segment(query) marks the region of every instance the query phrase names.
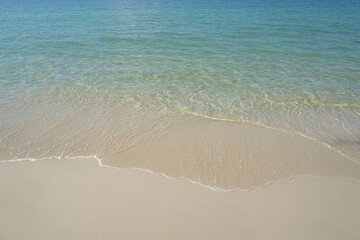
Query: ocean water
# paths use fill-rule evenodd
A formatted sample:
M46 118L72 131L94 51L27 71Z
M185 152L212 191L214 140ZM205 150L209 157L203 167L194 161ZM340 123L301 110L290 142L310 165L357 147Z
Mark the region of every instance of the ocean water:
M254 135L248 127L279 132L307 140L329 151L335 152L343 162L360 163L360 1L240 1L235 0L188 1L164 0L35 0L35 1L0 0L0 160L42 158L51 156L97 156L105 160L111 155L109 165L138 167L166 173L170 176L184 176L202 182L199 172L204 172L213 179L205 184L216 185L219 179L230 175L229 171L242 166L241 160L236 158L246 151L246 160L256 163L257 159L252 157L254 152L264 149L263 135L250 141L255 149L247 146L246 137ZM181 138L177 144L178 155L163 154L164 161L160 164L173 167L158 168L151 165L148 158L144 163L123 153L139 145L155 141L174 129L182 129L183 135L172 134L174 138ZM190 151L201 154L197 158L205 158L193 168L201 168L190 175L184 166L198 160L182 153L189 148L182 148L186 139L194 139L193 132L206 137L196 140L196 148ZM224 157L215 165L207 164L215 154L210 153L216 144L231 156L231 160ZM236 183L232 187L242 187L244 172L233 173L238 177L227 181ZM213 121L227 128L224 131L200 127ZM271 180L295 174L314 173L298 166L292 168L302 170L271 178ZM275 162L278 154L281 159L292 158L292 154L281 155L281 146L271 155ZM315 162L319 160L305 150L297 153ZM215 173L215 166L226 165L230 167L222 170L223 174ZM138 148L147 155L154 147ZM228 129L230 123L236 125L235 135ZM261 173L249 175L254 183ZM237 137L242 138L242 148L237 147ZM238 129L238 126L246 126L246 130ZM182 162L181 169L174 162ZM240 161L240 166L232 164L235 161ZM360 177L359 170L354 176ZM202 146L207 146L204 152ZM326 159L321 160L326 165Z

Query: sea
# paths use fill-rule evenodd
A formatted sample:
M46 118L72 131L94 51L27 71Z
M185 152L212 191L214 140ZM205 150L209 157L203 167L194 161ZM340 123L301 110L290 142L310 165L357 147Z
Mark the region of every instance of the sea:
M184 177L207 186L228 189L249 188L299 175L330 176L337 175L360 179L360 1L342 0L116 0L0 0L0 161L33 160L55 157L59 158L96 157L102 164L122 168L140 168L173 177ZM343 165L349 166L339 172Z

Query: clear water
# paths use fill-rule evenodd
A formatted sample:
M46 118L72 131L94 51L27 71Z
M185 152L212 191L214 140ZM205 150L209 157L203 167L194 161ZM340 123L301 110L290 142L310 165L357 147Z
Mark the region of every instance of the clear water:
M29 149L40 141L49 143L55 152L65 154L71 152L74 144L88 150L95 149L92 153L120 150L154 133L180 122L203 118L215 119L240 123L245 122L296 133L321 143L359 163L360 146L360 1L274 1L237 1L233 0L191 1L100 0L32 1L0 0L0 134L2 159L51 155L51 149ZM117 136L122 136L115 142L110 140Z

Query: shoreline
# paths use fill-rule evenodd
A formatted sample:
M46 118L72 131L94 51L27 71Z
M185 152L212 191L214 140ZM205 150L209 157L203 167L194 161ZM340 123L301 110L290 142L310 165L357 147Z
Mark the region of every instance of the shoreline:
M243 124L210 120L199 119L192 122L174 124L158 131L150 126L146 131L142 128L138 130L137 134L123 135L119 133L111 134L113 125L105 125L106 130L103 135L92 133L90 137L84 132L77 132L76 137L72 138L76 129L70 128L65 131L61 128L53 127L47 134L33 133L38 135L26 134L32 139L21 139L22 144L18 144L16 138L5 138L0 149L0 159L30 159L34 160L52 157L96 157L101 165L129 169L133 168L146 170L165 175L172 178L185 178L211 188L231 190L247 189L264 186L270 183L281 181L297 176L339 176L360 179L360 164L344 155L317 142L294 133L247 124ZM125 128L124 124L118 124L118 128ZM16 143L17 148L8 147ZM83 125L84 129L91 126ZM102 141L101 136L106 136ZM67 123L63 127L68 128ZM98 127L93 130L99 131ZM13 143L7 140L12 139Z
M150 169L132 167L126 168L117 167L109 165L104 164L104 160L101 159L95 155L91 155L89 156L61 156L47 157L38 159L32 158L25 158L10 160L0 160L0 164L5 163L11 163L27 161L33 162L42 161L60 160L60 161L84 159L95 160L98 162L98 166L101 167L111 168L117 170L136 170L152 174L152 175L159 176L172 180L184 180L196 185L198 185L206 189L211 190L215 192L235 192L239 191L248 192L259 189L263 189L271 185L285 182L290 181L297 178L320 178L329 179L336 178L348 180L358 182L360 182L360 179L348 177L338 176L327 176L305 175L307 174L301 175L296 175L286 178L273 181L267 182L262 186L253 186L247 189L238 188L234 189L226 189L213 186L209 185L204 185L203 183L184 177L175 177L169 176L165 173L161 172L156 172Z
M170 180L163 177L137 170L105 168L99 167L96 159L74 159L60 160L54 159L32 162L27 161L7 163L0 163L0 191L2 198L0 206L0 236L6 239L83 239L117 239L121 237L129 239L185 239L217 239L221 238L232 239L337 239L341 238L358 239L360 235L358 228L360 221L360 182L342 178L312 178L302 177L250 191L216 192L194 184L184 179Z

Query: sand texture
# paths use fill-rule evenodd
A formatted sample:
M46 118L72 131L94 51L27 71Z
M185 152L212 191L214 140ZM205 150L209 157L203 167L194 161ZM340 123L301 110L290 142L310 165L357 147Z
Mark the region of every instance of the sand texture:
M105 167L99 167L96 159L59 160L53 159L34 162L26 161L0 164L0 239L8 240L77 239L264 239L360 239L360 183L351 179L339 178L317 178L301 177L248 192L242 191L227 193L213 191L184 180L174 180L137 170L121 170Z

